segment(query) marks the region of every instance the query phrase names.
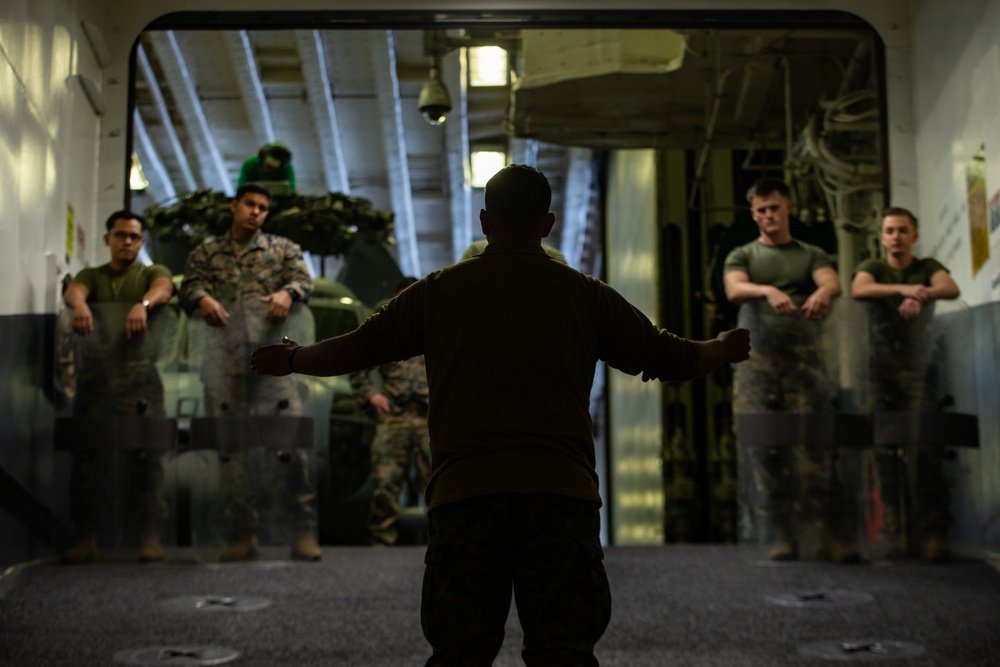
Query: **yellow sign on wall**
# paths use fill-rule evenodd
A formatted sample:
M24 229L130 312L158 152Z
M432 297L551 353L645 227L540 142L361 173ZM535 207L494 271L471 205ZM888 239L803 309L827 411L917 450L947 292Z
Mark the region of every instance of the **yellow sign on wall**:
M972 273L974 277L986 263L989 258L989 233L985 170L985 147L981 145L980 149L970 162L966 170L967 190L967 200L972 258Z
M75 212L73 206L67 203L66 245L66 257L67 261L74 256L75 224Z

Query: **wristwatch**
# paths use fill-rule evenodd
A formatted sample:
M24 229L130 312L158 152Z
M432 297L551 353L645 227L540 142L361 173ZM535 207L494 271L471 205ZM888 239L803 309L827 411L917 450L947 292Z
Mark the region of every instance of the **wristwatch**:
M299 295L294 289L287 287L283 289L285 289L286 293L287 291L291 297L293 302L297 302L299 299Z
M149 310L151 305L149 300L148 299L144 299L140 302L147 311Z

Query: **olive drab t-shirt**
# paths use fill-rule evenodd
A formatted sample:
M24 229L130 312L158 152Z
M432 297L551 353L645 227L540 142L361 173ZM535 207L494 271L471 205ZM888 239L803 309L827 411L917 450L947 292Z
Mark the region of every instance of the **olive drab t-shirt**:
M124 271L114 271L108 263L98 267L82 269L73 280L88 287L87 303L139 303L154 281L161 277L172 278L171 270L165 266L158 264L147 266L137 262Z
M914 259L909 266L903 269L894 269L885 259L873 258L862 261L855 270L854 275L860 272L866 272L873 276L877 283L886 284L901 284L930 286L933 275L941 270L948 271L940 262L932 258ZM881 300L887 309L896 310L902 303L903 297L897 295Z
M734 249L727 257L724 264L724 273L735 271L745 272L752 283L773 285L787 294L800 307L817 288L812 276L816 270L825 267L832 267L833 263L825 251L816 246L794 239L790 243L774 246L768 246L757 240Z

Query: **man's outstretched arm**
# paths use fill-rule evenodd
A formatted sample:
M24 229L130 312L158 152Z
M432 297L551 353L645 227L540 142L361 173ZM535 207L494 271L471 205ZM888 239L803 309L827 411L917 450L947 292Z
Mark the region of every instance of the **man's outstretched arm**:
M282 345L270 345L255 350L251 355L250 362L251 370L260 375L282 376L295 373L317 376L333 376L346 374L366 369L373 365L357 342L357 338L353 332L324 340L311 345L301 346L286 338Z
M714 339L702 341L696 341L696 350L698 361L697 378L708 374L727 363L739 363L749 358L750 350L750 335L748 329L732 329L721 333Z

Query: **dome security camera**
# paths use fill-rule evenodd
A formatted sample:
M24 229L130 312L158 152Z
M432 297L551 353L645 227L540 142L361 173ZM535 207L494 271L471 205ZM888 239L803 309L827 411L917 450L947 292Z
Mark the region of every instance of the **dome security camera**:
M439 125L445 122L447 113L452 109L449 93L441 81L439 72L437 68L431 68L430 77L425 83L419 95L418 102L418 107L425 120L432 125Z

